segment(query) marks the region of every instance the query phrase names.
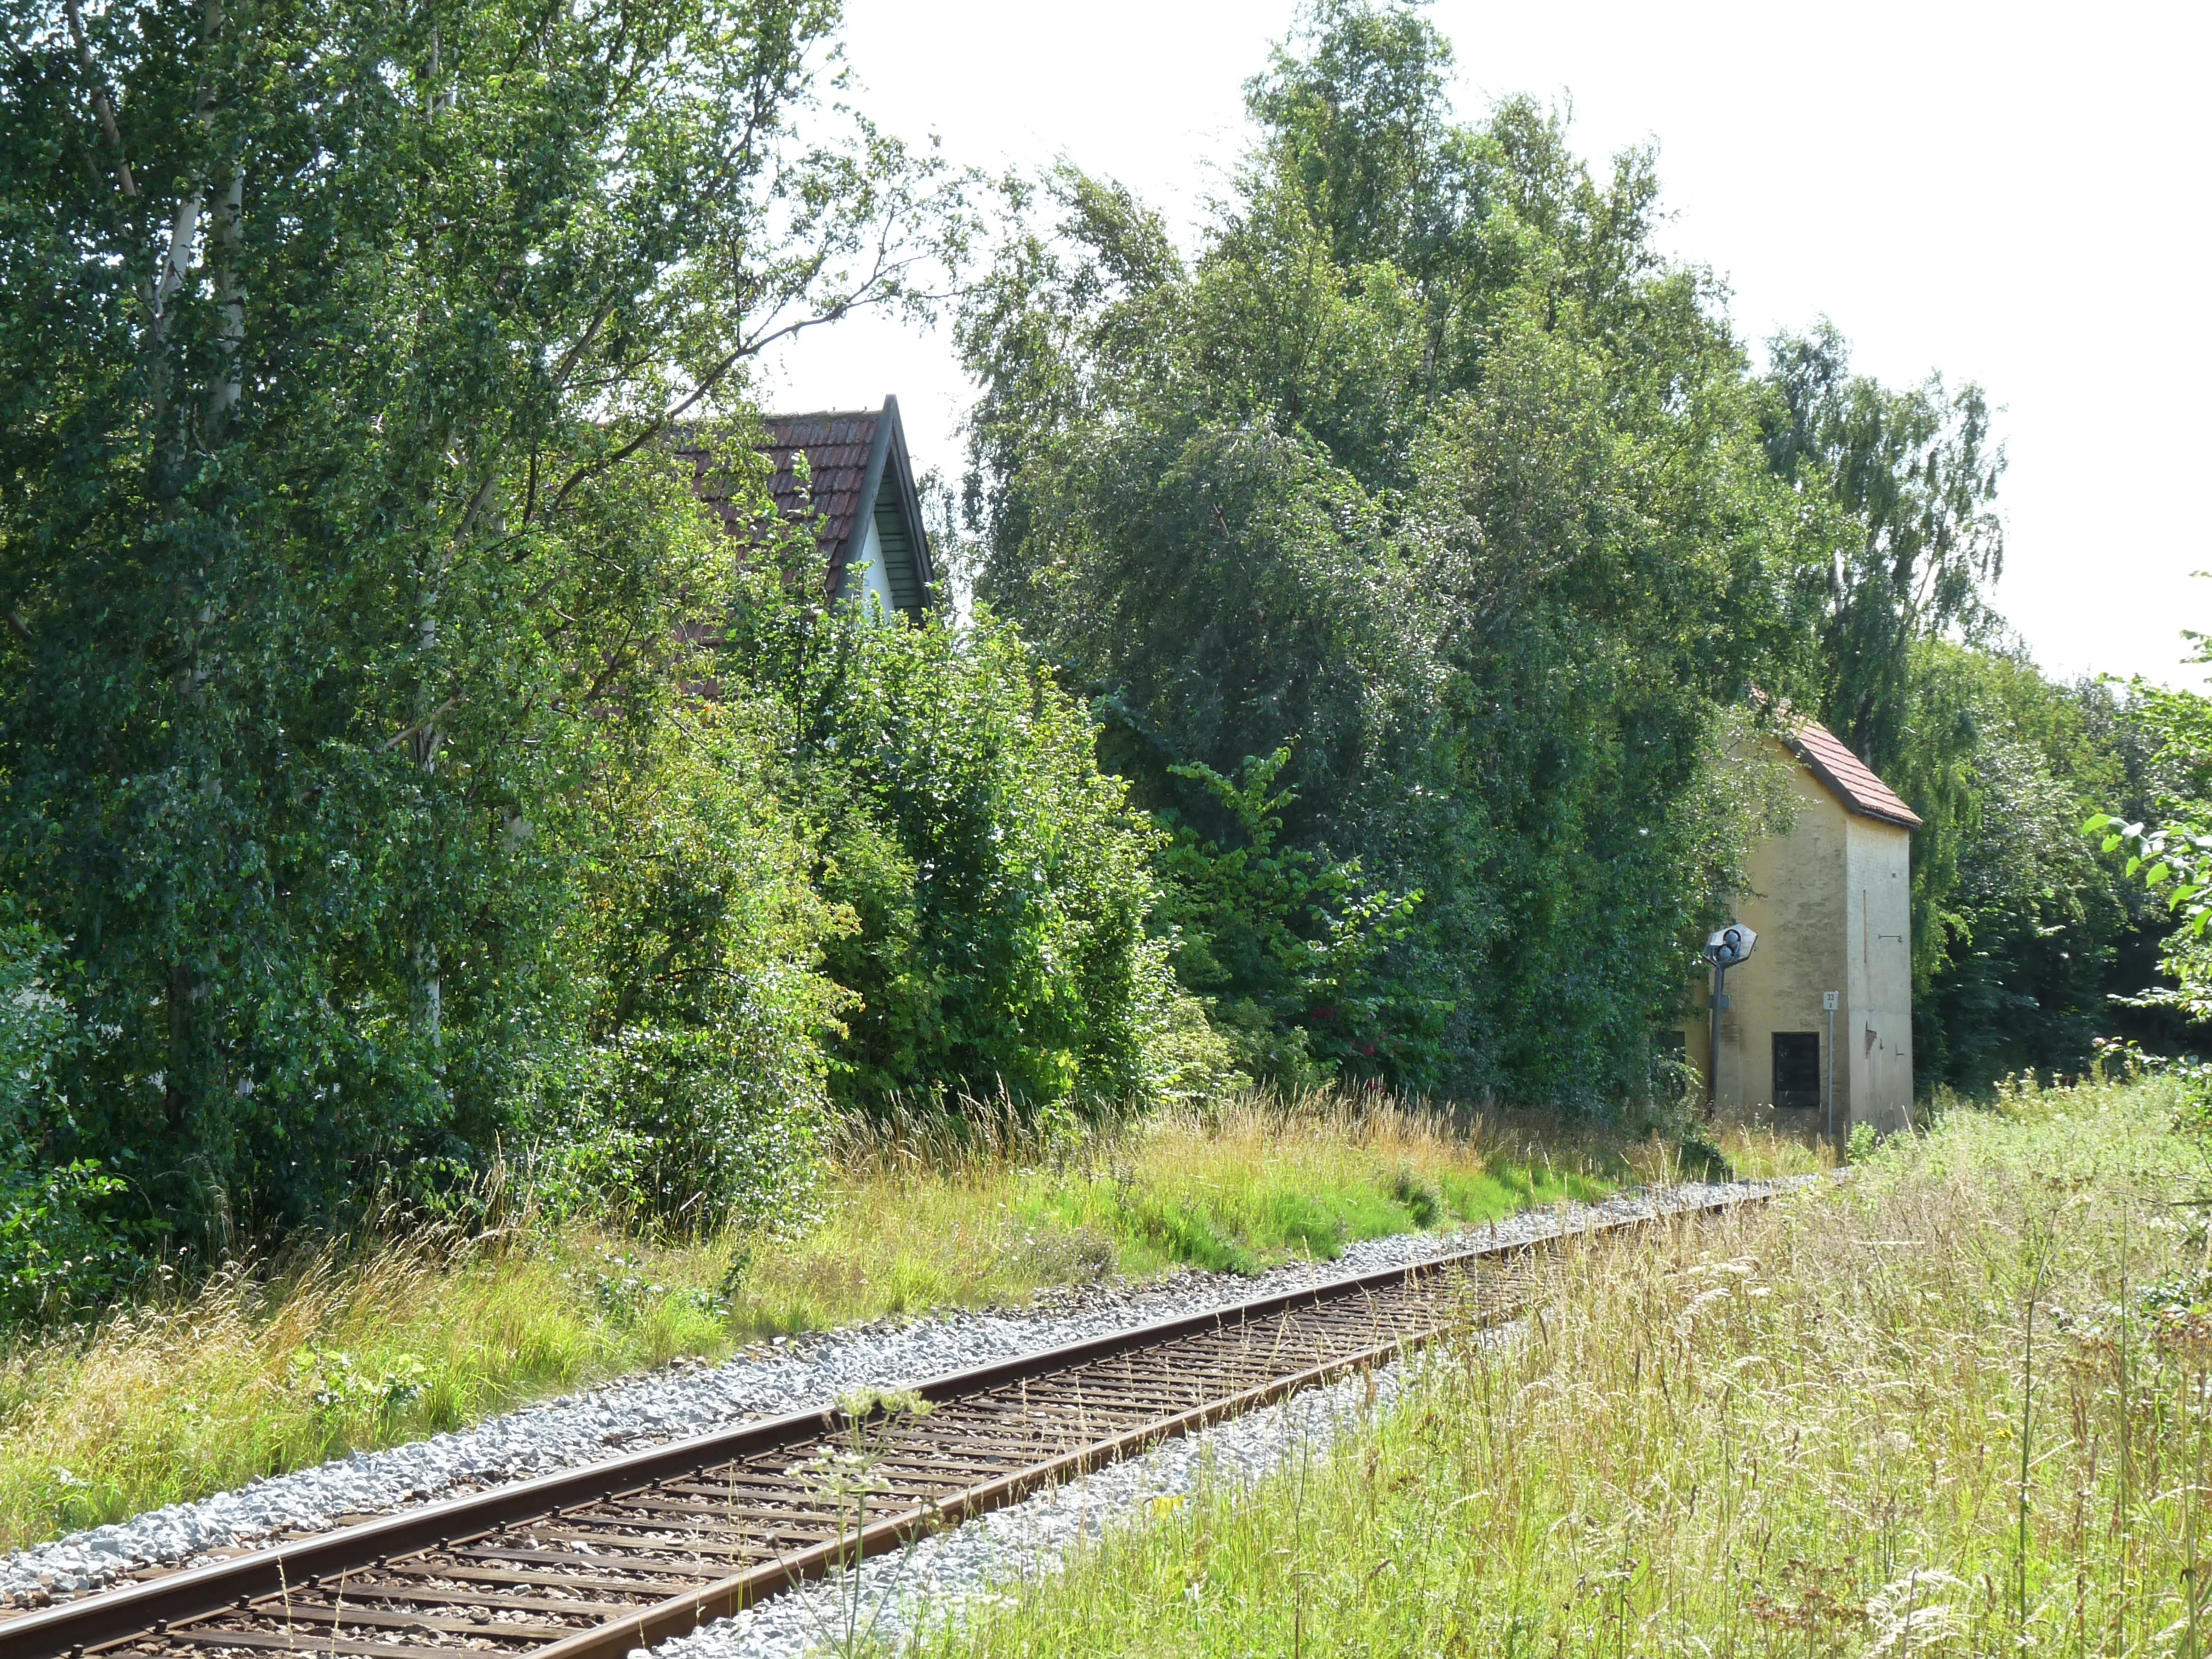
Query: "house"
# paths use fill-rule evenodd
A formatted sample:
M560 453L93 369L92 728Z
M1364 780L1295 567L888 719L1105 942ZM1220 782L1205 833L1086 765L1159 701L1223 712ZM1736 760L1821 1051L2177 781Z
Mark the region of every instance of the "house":
M1844 1137L1860 1122L1884 1133L1909 1127L1913 1094L1911 945L1911 843L1919 817L1832 733L1811 720L1785 715L1784 728L1764 740L1778 744L1789 769L1796 809L1793 827L1755 847L1747 866L1750 890L1735 917L1758 936L1751 958L1727 972L1717 1066L1712 1054L1710 975L1700 994L1698 1015L1685 1029L1686 1057L1706 1078L1716 1113Z
M765 416L766 450L774 468L769 488L779 509L789 520L813 519L827 594L879 604L884 614L920 621L926 615L936 577L896 399L887 396L882 409ZM753 531L727 499L726 483L704 449L684 449L697 466L696 492L735 535L750 538Z

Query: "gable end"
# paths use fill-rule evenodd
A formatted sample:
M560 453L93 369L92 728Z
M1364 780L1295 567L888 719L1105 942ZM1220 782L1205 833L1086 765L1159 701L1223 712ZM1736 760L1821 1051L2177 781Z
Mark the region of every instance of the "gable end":
M864 523L872 523L883 590L889 594L892 607L917 620L926 612L934 574L896 397L887 396L875 429L874 442L858 501L866 504L866 520L858 517L832 574L833 586L842 598L855 596L848 566L859 563L865 542Z

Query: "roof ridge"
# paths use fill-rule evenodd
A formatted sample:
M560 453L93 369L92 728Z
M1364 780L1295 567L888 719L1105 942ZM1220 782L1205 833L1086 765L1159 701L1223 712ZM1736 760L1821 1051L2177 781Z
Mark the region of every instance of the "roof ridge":
M884 412L880 407L870 408L864 407L856 409L835 409L787 412L763 411L760 417L764 423L783 422L793 423L805 421L872 418L879 418Z

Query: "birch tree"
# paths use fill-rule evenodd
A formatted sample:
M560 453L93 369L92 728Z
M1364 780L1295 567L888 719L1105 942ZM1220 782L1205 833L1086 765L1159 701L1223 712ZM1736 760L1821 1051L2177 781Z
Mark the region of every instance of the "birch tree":
M0 877L67 945L88 1028L103 1033L76 1133L137 1155L131 1176L159 1214L210 1221L317 1216L375 1165L462 1158L490 1142L529 1048L562 1018L556 924L576 878L583 783L605 763L639 752L682 673L685 622L718 617L731 579L728 543L697 512L667 439L679 422L743 422L750 364L775 340L869 307L927 307L963 251L961 180L839 103L836 0L10 0L0 89Z

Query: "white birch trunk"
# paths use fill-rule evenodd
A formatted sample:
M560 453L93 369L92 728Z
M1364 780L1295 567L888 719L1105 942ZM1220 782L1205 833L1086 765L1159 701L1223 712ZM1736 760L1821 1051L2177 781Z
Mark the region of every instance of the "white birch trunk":
M222 363L208 398L208 425L210 442L220 442L242 394L242 348L245 337L245 290L238 266L241 232L243 169L234 166L214 216L210 236L216 251L215 288L220 318L217 337Z

